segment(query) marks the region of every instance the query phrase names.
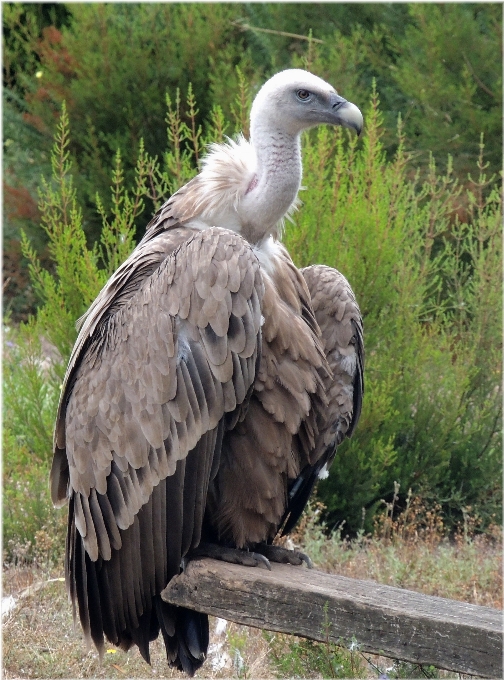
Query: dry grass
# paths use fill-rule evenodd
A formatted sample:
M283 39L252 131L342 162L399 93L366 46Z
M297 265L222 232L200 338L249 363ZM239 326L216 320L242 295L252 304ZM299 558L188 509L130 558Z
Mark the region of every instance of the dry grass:
M342 539L342 527L329 539L317 520L324 507L317 503L303 516L298 529L291 539L294 545L306 550L319 569L354 578L371 580L424 593L491 607L502 609L502 528L494 524L483 534L477 534L478 521L467 512L464 523L453 536L447 538L438 506L426 507L422 499L418 497L413 499L409 498L406 510L394 519L394 508L390 504L375 524L373 536L362 536L352 541Z
M351 542L341 538L341 530L328 539L317 522L321 507L314 505L303 519L292 541L310 554L318 568L354 578L367 579L482 605L502 608L502 542L500 529L495 528L491 536L470 536L474 528L469 519L459 533L449 541L443 536L443 527L435 508L426 510L418 499L397 519L393 519L393 509L389 508L378 523L373 537L361 537ZM127 653L109 647L101 663L95 650L86 650L79 626L74 627L64 584L61 580L62 572L30 565L5 568L3 579L3 595L16 597L16 607L4 618L3 637L3 659L4 677L8 680L16 678L122 678L183 677L167 667L162 643L159 639L151 645L152 666L146 665L136 648ZM223 623L212 618L209 657L196 678L279 678L278 665L273 664L273 653L303 654L303 643L287 636L277 636L269 643L261 631L229 623L223 629ZM390 677L412 677L416 669L394 666L392 661L369 655L350 656L347 650L349 668L353 669L350 677L376 678L386 670ZM458 677L439 671L437 677ZM323 677L315 671L309 677ZM423 676L418 668L417 678Z
M145 663L136 647L127 653L109 646L101 663L95 648L87 650L79 625L74 628L71 607L67 599L64 580L51 580L61 578L61 573L44 571L35 567L25 568L14 567L3 572L3 597L13 595L17 601L16 608L3 618L3 667L5 679L30 678L178 678L185 677L175 670L168 668L163 644L159 638L151 644L151 666ZM196 678L259 677L273 677L268 660L268 646L261 631L229 623L223 631L215 628L218 620L211 618L211 644L207 661L197 674Z

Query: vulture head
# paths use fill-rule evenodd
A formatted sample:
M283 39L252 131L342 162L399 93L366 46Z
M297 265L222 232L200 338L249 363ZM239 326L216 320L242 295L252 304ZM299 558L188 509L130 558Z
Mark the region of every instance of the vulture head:
M281 230L284 218L295 210L302 177L300 135L303 130L322 124L340 125L361 132L364 120L359 109L339 95L333 87L317 76L300 69L288 69L275 75L262 86L253 102L250 118L250 141L240 137L237 142L229 140L227 144L211 145L197 181L197 187L200 210L196 217L193 212L185 225L204 229L218 224L239 233L254 246L263 246L271 237L275 238ZM188 204L194 207L194 200L188 192Z
M352 128L360 134L363 124L363 118L359 109L339 95L333 87L317 76L300 69L288 69L277 74L265 83L255 98L251 112L251 132L254 143L256 137L261 138L266 128L269 132L275 129L287 135L297 136L304 130L324 123Z

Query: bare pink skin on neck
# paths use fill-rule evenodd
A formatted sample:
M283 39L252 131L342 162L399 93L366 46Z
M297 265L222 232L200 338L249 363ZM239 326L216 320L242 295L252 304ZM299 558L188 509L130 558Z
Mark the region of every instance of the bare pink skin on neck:
M252 191L258 184L259 181L257 175L255 174L250 183L245 193L245 195L246 195Z

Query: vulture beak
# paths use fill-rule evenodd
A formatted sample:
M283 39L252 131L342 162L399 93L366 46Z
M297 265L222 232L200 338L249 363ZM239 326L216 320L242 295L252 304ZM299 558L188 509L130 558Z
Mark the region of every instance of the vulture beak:
M353 103L349 102L335 93L330 95L330 106L336 123L345 127L355 129L359 136L363 127L363 117L361 111Z

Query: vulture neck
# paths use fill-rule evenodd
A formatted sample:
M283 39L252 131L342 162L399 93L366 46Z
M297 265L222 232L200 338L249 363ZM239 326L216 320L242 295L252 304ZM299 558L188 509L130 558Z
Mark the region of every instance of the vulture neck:
M242 234L251 244L259 244L271 235L277 236L283 219L294 206L302 177L301 147L299 132L291 133L268 121L267 125L252 121L250 142L256 154L257 164L255 174L242 201L242 215L243 221Z

